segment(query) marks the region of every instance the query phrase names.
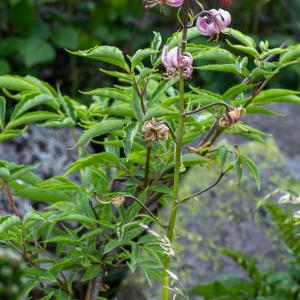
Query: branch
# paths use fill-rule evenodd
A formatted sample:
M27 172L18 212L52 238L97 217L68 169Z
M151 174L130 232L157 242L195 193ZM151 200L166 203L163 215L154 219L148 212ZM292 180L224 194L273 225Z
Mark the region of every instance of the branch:
M3 182L3 186L4 192L8 201L9 205L10 206L12 211L17 217L21 218L21 216L16 206L16 204L11 191L8 185L8 183L7 181L3 179L2 184Z
M187 201L195 197L199 196L215 187L222 179L226 173L224 173L222 172L217 180L211 185L205 189L196 193L192 194L192 195L187 197L180 201L180 202L177 206L177 207Z
M199 108L199 109L194 110L189 112L184 113L183 115L186 116L190 115L195 114L206 109L210 107L217 106L225 106L228 110L230 107L231 106L224 102L214 102L216 103L212 103Z

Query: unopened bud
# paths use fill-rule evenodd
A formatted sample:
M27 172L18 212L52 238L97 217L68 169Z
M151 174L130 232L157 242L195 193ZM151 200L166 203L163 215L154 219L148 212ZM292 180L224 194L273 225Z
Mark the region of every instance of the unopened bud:
M119 196L112 199L112 204L118 206L122 205L125 201L126 200L124 196Z

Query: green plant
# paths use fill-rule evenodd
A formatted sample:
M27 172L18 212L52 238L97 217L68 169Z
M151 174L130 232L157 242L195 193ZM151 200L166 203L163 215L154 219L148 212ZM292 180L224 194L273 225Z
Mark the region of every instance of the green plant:
M183 8L183 29L171 36L167 41L161 58L162 39L159 33L155 32L153 41L148 48L138 50L131 56L125 57L121 50L112 46L97 46L88 50L70 52L75 55L104 63L101 72L118 80L114 86L82 92L89 100L88 105L66 96L46 83L31 76L24 77L8 75L0 76L0 86L4 94L0 99L0 142L16 137L26 131L29 124L38 123L44 127L68 127L74 134L74 146L78 151L78 159L69 166L63 175L44 180L36 175L33 166L18 165L1 160L0 174L3 191L14 215L0 218L0 242L22 254L27 266L25 271L28 297L36 295L42 299L96 299L100 295L109 298L109 288L106 282L107 276L120 268L128 267L132 271L140 267L149 281L154 276L164 281L163 298L169 300L169 293L179 293L178 289L170 284L170 276L175 279L169 257L173 255L172 241L175 235L176 213L180 206L216 186L227 173L235 169L239 181L245 166L260 187L260 176L255 163L236 146L227 148L214 144L221 134L236 134L262 142L265 133L240 122L246 113L277 115L264 105L268 103L281 102L300 103L299 92L286 89L265 89L270 81L284 68L299 62L300 45L270 48L267 42L261 42L258 47L253 39L232 28L219 28L225 35L227 46L205 45L192 42L199 36L199 28L190 26L197 16L192 16L189 6L189 0L185 0ZM220 166L215 182L207 188L192 195L185 195L179 190L180 180L193 165L202 165L203 171L215 164ZM240 81L221 94L185 83L191 74L192 60L194 71L230 73ZM43 202L47 205L43 211L30 210L24 217L19 215L15 196ZM162 220L159 214L160 205L171 206L170 220ZM8 100L17 102L10 114L5 113ZM78 139L72 128L76 126L83 128L84 132ZM160 231L155 233L149 228L152 223L158 224ZM167 74L163 74L160 69L161 62L167 67ZM90 151L89 144L97 146L97 154ZM210 16L211 12L201 10L199 18L206 14ZM197 147L187 147L193 143L199 142ZM79 174L77 180L71 176L75 173Z

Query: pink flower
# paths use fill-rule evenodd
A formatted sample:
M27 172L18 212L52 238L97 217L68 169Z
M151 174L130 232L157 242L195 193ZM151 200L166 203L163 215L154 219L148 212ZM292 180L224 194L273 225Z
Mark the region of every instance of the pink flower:
M191 77L193 71L192 62L193 64L193 59L191 54L187 52L181 53L178 47L173 48L169 51L167 46L166 45L163 49L162 56L162 61L166 69L168 77L170 78L175 77L182 74L186 79L190 77Z
M175 7L179 7L183 5L184 0L164 0L166 1L161 1L164 3L170 6Z
M150 8L155 6L158 5L167 5L173 7L179 7L183 5L184 0L146 0L146 8Z
M206 16L198 18L196 25L201 34L207 36L213 36L218 34L223 31L226 27L230 25L231 21L231 17L230 13L222 9L216 10L217 9L212 9L207 12Z

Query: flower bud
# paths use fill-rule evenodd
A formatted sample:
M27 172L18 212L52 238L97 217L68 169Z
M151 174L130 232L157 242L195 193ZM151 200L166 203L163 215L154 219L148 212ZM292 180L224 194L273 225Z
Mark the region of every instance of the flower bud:
M158 5L162 6L163 5L167 5L173 7L179 7L183 5L184 0L147 0L146 3L146 8L150 8L155 6Z
M232 4L232 0L220 0L220 2L221 6L226 7L230 6Z
M169 129L166 125L161 122L156 122L153 118L153 120L146 121L143 126L142 130L144 134L145 139L149 142L160 141L164 141L168 139Z
M181 53L178 47L173 48L169 51L167 46L166 45L163 49L162 56L162 61L166 69L168 78L172 78L182 74L185 79L191 77L193 70L192 66L193 62L193 59L191 54L187 52Z
M242 118L246 113L246 109L242 107L237 108L233 107L230 107L219 120L219 126L225 128L227 128L241 120Z
M197 21L196 25L201 34L203 35L213 37L211 36L217 35L221 32L228 26L230 25L231 21L231 17L230 13L222 9L216 10L217 9L212 9L207 12L205 16L202 17L202 16L197 19Z

